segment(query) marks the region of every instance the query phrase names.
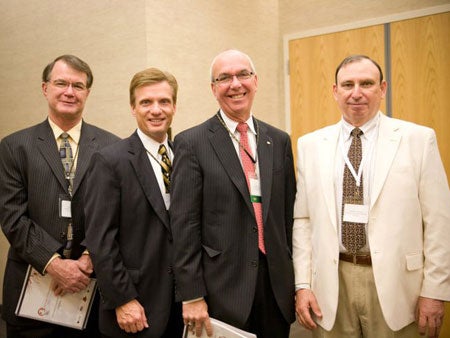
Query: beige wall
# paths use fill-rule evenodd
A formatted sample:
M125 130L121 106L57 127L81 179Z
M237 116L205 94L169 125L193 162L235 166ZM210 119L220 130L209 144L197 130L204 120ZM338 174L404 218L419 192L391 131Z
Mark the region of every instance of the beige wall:
M174 134L211 116L218 108L209 90L209 68L212 58L219 52L228 48L237 48L246 52L252 57L258 71L259 87L254 109L256 116L280 128L285 126L283 86L285 67L283 59L282 36L318 28L342 24L449 3L449 0L384 0L368 2L357 0L256 0L240 1L174 0L170 1L148 0L42 0L38 1L20 0L1 0L0 8L0 138L14 131L41 121L46 117L46 105L40 90L40 78L43 67L56 56L66 53L75 54L89 63L94 73L94 85L86 107L85 119L123 137L127 136L136 128L129 112L128 99L128 86L133 73L153 65L171 71L178 79L180 86L178 108L173 127ZM8 245L2 234L0 240L0 278L3 270Z

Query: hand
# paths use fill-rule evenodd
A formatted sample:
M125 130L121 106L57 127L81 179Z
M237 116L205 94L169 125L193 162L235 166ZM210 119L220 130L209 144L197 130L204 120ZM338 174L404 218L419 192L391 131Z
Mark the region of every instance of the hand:
M428 338L437 338L439 334L443 322L444 312L444 302L440 300L432 299L431 298L419 297L418 302L416 308L416 321L418 324L419 335L423 335L428 334Z
M53 290L56 296L61 295L68 293L75 293L80 291L84 289L89 285L90 281L89 277L80 269L80 263L76 260L56 258L47 266L46 272L52 277L54 284Z
M188 325L190 330L195 333L197 337L201 337L203 326L205 327L207 335L212 336L213 332L209 317L208 311L208 307L204 299L202 299L197 301L185 304L183 304L183 320L185 325Z
M128 333L135 333L141 331L145 328L149 327L145 313L144 309L140 303L135 299L129 302L124 304L120 306L115 309L117 322L120 328Z
M317 318L322 318L322 314L320 308L318 304L315 296L311 290L307 289L301 289L296 292L296 312L299 323L306 328L310 330L317 328L317 325L314 321L311 315L311 311Z
M82 254L78 260L78 264L80 269L85 275L90 276L93 272L93 264L89 254Z

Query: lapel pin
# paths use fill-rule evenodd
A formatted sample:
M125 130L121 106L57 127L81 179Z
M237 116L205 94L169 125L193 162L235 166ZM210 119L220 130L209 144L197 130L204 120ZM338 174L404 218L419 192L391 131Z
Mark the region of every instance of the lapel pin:
M267 141L267 144L270 145L272 143L269 141Z

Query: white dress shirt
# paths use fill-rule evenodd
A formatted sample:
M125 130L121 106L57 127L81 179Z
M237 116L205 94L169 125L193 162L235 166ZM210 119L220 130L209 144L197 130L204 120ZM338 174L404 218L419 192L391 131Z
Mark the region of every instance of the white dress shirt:
M166 147L168 154L169 159L173 162L173 152L168 143L167 135L163 143L158 142L151 138L145 134L138 128L137 133L145 148L147 152L147 155L152 166L162 196L167 210L169 209L170 205L170 193L166 193L166 191L163 179L161 167L160 163L156 160L162 161L162 156L158 152L160 145L162 144Z

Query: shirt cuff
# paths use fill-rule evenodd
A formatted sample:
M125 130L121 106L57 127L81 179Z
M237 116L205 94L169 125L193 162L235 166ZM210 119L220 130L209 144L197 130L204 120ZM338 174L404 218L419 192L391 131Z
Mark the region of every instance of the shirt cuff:
M184 301L183 300L182 304L187 304L202 300L205 298L202 297L200 297L195 299Z
M51 262L57 258L60 258L61 256L60 254L56 253L50 258L50 259L45 266L43 270L43 273L41 274L45 275L46 273L47 268L50 264Z
M303 289L308 289L312 288L310 286L310 284L306 283L299 283L301 284L296 284L295 287L295 291L297 291Z

